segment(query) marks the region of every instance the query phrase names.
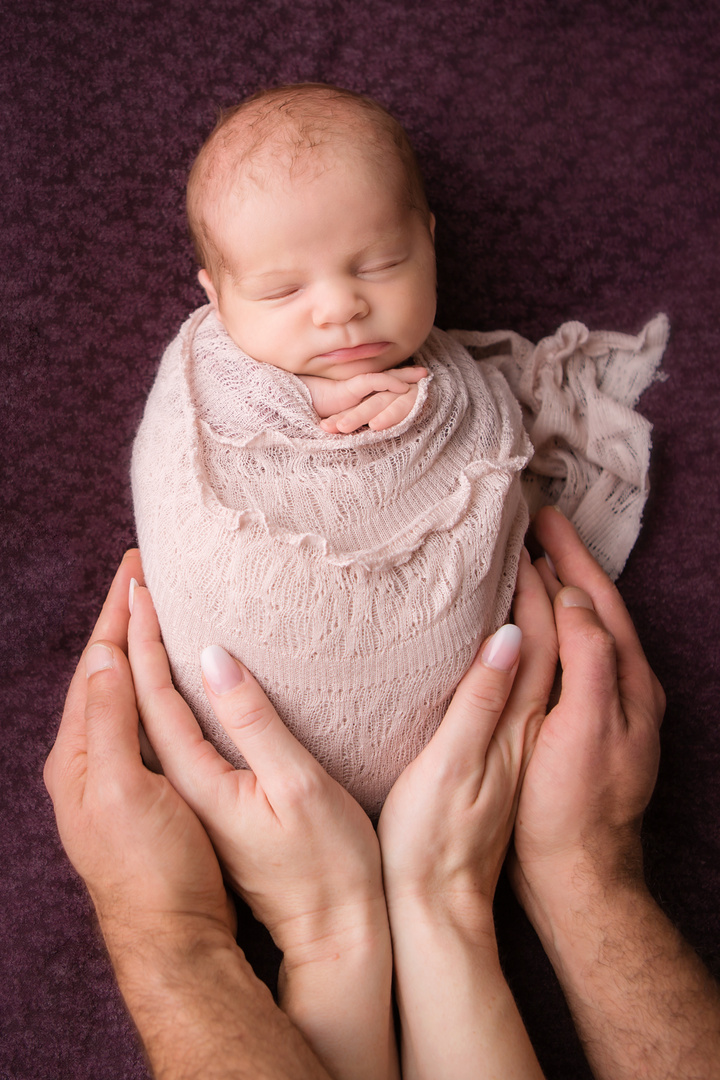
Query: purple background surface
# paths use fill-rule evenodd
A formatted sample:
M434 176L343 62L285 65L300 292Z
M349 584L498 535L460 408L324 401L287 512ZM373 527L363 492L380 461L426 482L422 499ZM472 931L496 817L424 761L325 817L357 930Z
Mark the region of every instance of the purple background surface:
M537 0L403 0L268 0L252 3L133 0L29 0L5 7L0 24L2 348L2 766L0 850L0 1080L142 1080L148 1071L116 990L86 895L61 851L41 775L73 668L133 527L128 478L130 446L160 355L187 312L202 300L183 217L183 184L191 160L221 107L272 81L334 81L377 97L404 122L419 152L438 225L440 325L479 329L512 328L536 341L572 317L594 328L635 332L660 309L669 313L673 331L663 367L669 378L644 394L640 410L654 423L653 487L642 534L619 583L653 664L668 692L660 781L646 821L648 871L656 896L717 975L720 968L720 686L719 494L720 284L720 18L716 2ZM497 902L504 963L549 1080L590 1077L549 965L505 884ZM246 918L240 940L269 979L275 959L266 941Z

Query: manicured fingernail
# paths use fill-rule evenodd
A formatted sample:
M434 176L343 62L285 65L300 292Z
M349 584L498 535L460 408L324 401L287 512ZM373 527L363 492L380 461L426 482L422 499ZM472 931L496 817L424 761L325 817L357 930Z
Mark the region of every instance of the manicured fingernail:
M560 591L558 595L560 603L565 607L579 607L594 610L594 605L589 595L579 588L573 587L566 587Z
M114 665L114 656L112 650L108 647L100 643L96 643L90 647L86 655L86 676L88 677L102 670L111 669Z
M559 506L555 504L552 504L552 509L559 513L562 517L566 517L566 516Z
M521 551L521 558L530 563L532 562L530 554L527 548L523 547Z
M488 641L482 653L482 660L484 664L497 670L510 671L518 659L522 637L522 632L518 626L511 624L504 624Z
M547 552L545 552L544 557L553 575L557 578L557 572L554 564Z
M137 580L133 577L130 582L129 590L128 603L130 614L133 612L134 594L136 588L138 584Z
M233 689L243 681L244 674L241 668L231 656L221 646L213 645L204 649L201 655L201 668L210 689L215 694L222 695Z

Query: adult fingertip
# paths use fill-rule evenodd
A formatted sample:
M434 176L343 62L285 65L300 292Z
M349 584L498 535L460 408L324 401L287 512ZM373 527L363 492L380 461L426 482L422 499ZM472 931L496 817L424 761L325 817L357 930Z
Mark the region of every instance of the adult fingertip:
M488 640L483 649L481 655L482 662L487 666L500 671L510 671L514 666L519 656L522 639L522 632L519 626L512 624L505 624Z
M200 660L202 672L209 688L214 694L221 696L229 692L239 685L244 681L244 672L241 665L224 649L216 644L203 649Z
M86 675L88 678L100 671L110 669L114 667L115 659L113 651L111 647L99 642L91 645L86 654L85 661Z
M568 608L579 607L594 611L595 609L592 599L585 591L577 587L569 586L560 590L557 596L557 600L563 607Z

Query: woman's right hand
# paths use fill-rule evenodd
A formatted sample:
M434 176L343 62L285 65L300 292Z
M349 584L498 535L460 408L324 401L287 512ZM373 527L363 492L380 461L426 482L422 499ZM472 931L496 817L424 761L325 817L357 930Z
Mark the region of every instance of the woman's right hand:
M280 1004L336 1080L397 1080L398 1070L392 1015L392 952L377 836L365 812L288 731L252 674L219 646L205 651L202 663L206 693L217 717L250 766L236 771L204 738L191 711L174 688L154 609L147 589L137 587L129 630L129 652L142 723L167 777L205 826L229 881L268 929L283 955L279 984Z

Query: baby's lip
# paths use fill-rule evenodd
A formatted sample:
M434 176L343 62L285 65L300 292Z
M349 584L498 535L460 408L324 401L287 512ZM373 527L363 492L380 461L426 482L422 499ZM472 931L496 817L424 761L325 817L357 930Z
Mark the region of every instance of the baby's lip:
M339 362L343 362L373 358L379 355L389 347L390 343L385 341L367 343L347 348L342 348L319 354L317 358Z

